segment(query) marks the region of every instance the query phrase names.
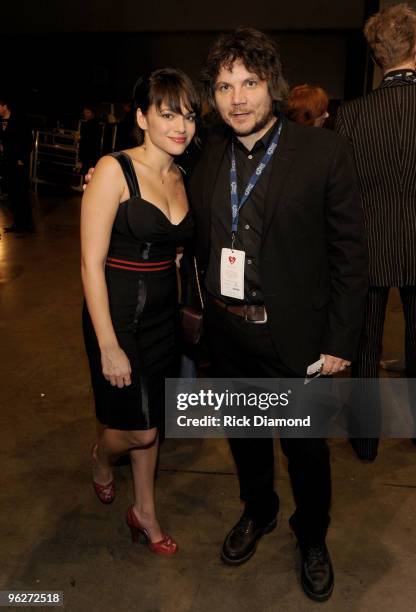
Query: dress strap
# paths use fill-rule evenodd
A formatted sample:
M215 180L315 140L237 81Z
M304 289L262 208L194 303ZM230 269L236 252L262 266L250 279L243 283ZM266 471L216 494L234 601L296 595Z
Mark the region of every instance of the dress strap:
M130 198L141 197L140 190L138 182L137 177L131 158L126 154L122 152L116 152L114 153L110 153L109 155L116 159L119 163L122 169L129 191Z

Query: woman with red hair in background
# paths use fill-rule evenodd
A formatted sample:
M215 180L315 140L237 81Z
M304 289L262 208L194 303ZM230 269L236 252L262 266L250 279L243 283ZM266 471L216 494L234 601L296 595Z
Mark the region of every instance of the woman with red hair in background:
M297 123L315 127L322 127L329 115L327 111L329 102L328 94L321 87L305 84L292 87L289 96L285 113L288 118Z

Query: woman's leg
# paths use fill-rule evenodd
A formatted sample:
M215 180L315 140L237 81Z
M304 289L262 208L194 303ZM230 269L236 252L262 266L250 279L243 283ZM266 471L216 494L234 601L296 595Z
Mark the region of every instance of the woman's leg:
M156 542L161 540L163 536L156 516L154 494L154 489L155 471L159 447L158 438L154 443L146 448L137 448L130 450L130 454L132 470L134 491L134 499L133 510L140 523L147 531L152 542Z
M154 446L155 441L157 437L157 428L146 430L127 431L112 429L99 424L97 427L97 446L94 455L94 480L99 484L105 485L112 480L112 467L118 456L131 450L136 448L143 449Z
M102 424L98 419L96 422L96 433L97 445L93 445L93 481L104 486L112 480L112 471L110 467L106 463L98 462L97 452L99 447L102 443L102 439L105 431L107 429L107 425Z

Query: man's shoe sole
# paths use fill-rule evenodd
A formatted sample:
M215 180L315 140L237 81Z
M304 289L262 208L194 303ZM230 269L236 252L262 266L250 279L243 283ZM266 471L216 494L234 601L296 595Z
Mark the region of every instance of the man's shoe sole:
M248 554L241 558L237 559L231 559L225 555L223 551L221 551L221 558L224 564L231 566L238 566L246 562L253 556L256 551L258 543L263 536L268 534L272 532L276 528L277 524L277 518L275 518L270 524L266 526L256 540L256 542L252 550Z
M311 600L319 602L324 602L328 600L331 596L333 592L334 587L334 583L333 582L329 591L321 594L317 594L312 591L304 584L303 584L301 580L301 585L304 592Z

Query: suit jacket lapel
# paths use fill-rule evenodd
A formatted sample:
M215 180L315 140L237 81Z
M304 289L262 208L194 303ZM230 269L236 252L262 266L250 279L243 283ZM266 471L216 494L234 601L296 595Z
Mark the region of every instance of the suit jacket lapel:
M206 145L207 149L203 159L199 162L202 166L201 180L196 188L201 189L200 195L194 201L200 203L195 210L197 214L197 228L196 232L197 246L197 250L199 253L199 263L204 267L208 264L208 260L210 251L211 231L211 209L215 185L220 167L226 148L228 142L228 138L223 138L213 137Z
M296 147L295 147L291 123L285 120L277 150L275 153L271 162L272 166L271 171L270 180L265 203L264 213L263 234L262 239L264 243L279 205L282 192L290 170L294 160Z

